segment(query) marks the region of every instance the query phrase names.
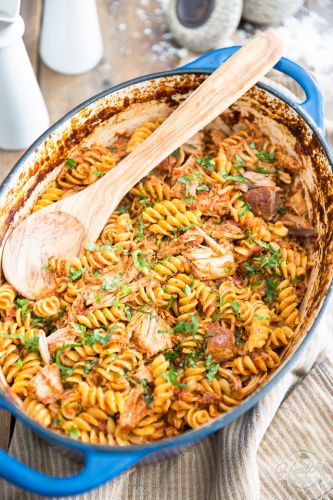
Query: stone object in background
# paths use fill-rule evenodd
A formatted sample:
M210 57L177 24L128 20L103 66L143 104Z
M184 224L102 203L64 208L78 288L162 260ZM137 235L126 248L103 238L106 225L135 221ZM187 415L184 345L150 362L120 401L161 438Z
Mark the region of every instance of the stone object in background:
M242 14L243 0L171 0L168 11L168 18L171 31L176 41L182 46L187 48L196 53L204 53L222 44L224 40L231 36L237 28Z
M45 0L44 6L40 48L40 55L44 63L52 69L60 73L71 75L81 74L91 70L98 64L103 54L103 43L98 18L95 0Z
M243 18L256 24L270 24L275 25L280 23L285 18L294 15L302 6L305 0L244 0L243 14Z

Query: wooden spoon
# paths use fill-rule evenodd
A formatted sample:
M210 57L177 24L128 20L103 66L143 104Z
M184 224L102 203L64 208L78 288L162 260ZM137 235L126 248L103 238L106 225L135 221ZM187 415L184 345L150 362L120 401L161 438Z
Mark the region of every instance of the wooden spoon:
M271 69L281 56L282 42L278 36L272 33L264 33L254 38L230 58L212 74L141 144L112 170L99 180L85 189L75 194L32 214L17 226L10 235L5 243L2 260L3 271L7 280L22 295L32 299L43 296L50 291L53 284L52 273L44 269L50 256L69 258L71 256L78 256L83 249L86 241L95 241L99 236L110 215L129 190L165 158L226 109L240 97Z

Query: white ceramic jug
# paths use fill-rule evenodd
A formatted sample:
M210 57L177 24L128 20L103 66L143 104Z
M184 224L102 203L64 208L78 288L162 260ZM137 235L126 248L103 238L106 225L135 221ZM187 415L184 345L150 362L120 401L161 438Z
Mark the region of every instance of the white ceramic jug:
M101 58L103 53L103 46L97 13L95 0L45 0L42 29L41 33L40 54L43 61L47 65L52 69L61 73L74 75L86 72L90 70L97 65Z
M30 145L49 125L49 119L47 109L38 84L22 38L24 27L23 19L18 15L20 2L4 0L0 0L0 11L1 15L0 28L0 149L13 150L23 149Z

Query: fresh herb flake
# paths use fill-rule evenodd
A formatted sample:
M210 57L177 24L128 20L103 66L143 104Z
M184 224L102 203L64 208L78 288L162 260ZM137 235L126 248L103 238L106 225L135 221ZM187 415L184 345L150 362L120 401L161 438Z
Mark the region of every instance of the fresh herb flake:
M88 270L84 267L80 269L76 270L72 267L70 267L68 277L71 282L73 282L77 280L82 277L82 275Z
M65 162L68 167L72 170L76 167L77 163L73 158L67 158Z

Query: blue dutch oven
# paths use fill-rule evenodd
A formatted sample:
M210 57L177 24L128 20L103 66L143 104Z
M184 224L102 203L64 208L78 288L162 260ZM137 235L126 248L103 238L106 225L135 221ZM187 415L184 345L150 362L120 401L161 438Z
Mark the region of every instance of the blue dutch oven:
M315 81L303 68L283 57L276 65L276 69L293 78L304 90L306 97L303 103L298 104L269 86L259 83L248 94L259 111L285 127L301 153L309 160L312 183L311 188L314 205L313 219L317 227L320 243L316 250L314 277L310 283L302 314L302 332L281 365L265 384L233 410L221 416L209 424L176 437L145 445L119 447L86 444L72 440L43 427L23 413L4 392L0 392L0 407L8 411L58 450L83 463L80 473L71 477L52 477L36 471L19 462L4 451L0 449L0 477L24 489L46 496L62 496L78 494L96 487L114 478L129 467L141 463L149 463L177 453L192 442L203 438L229 424L258 403L291 368L309 343L315 331L315 326L327 303L332 276L332 223L331 206L333 198L333 184L331 172L332 159L324 137L324 125L322 97ZM33 194L41 190L44 178L49 182L59 165L73 146L91 135L97 128L101 130L117 116L130 109L145 110L146 116L152 113L147 103L163 100L164 104L171 102L174 94L184 94L194 89L201 81L234 53L240 47L231 47L214 51L180 68L135 79L112 88L90 99L65 116L41 136L22 157L2 185L0 193L0 235L2 242L8 230L32 204Z

